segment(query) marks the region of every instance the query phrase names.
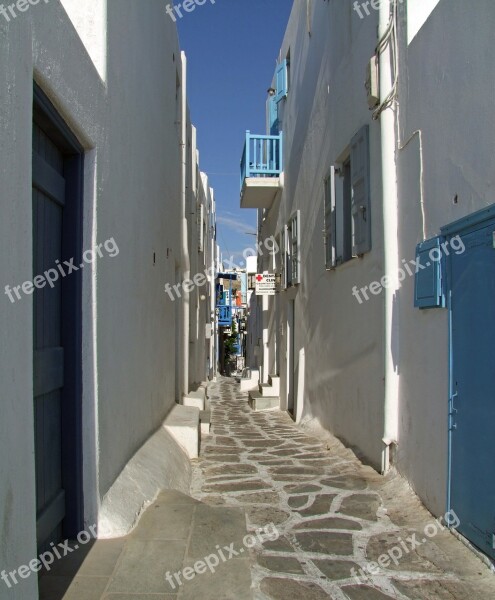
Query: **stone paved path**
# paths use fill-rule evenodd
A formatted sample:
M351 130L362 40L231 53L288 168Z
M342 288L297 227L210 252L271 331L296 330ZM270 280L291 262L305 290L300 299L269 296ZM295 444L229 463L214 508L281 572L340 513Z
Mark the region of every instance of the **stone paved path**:
M255 564L252 570L253 598L267 600L318 600L326 598L361 600L397 599L402 600L470 600L495 598L495 574L428 513L400 478L392 476L385 478L360 463L352 452L330 436L324 441L295 425L287 414L279 412L254 413L247 405L247 394L240 394L233 379L223 378L209 386L212 415L212 432L203 442L202 456L195 465L192 495L209 504L241 507L246 510L249 532L274 523L280 535L277 540L258 542L251 551ZM353 577L352 568L358 577L360 568L366 576L358 580ZM379 570L374 563L380 558L382 566Z

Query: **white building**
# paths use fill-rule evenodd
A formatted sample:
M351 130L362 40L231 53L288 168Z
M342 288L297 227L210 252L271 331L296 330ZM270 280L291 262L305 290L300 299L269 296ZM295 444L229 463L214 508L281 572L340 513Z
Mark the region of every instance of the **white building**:
M282 273L282 291L274 298L258 299L258 313L252 306L250 314L262 314L262 357L263 381L272 373L281 375L280 407L298 420L311 417L355 449L370 464L385 473L393 464L410 482L429 509L437 515L452 507L461 518L460 532L493 558L495 489L488 457L495 457L495 441L489 430L495 416L490 374L495 370L489 343L495 334L495 320L489 299L495 289L493 262L495 125L487 100L492 96L495 67L490 50L495 11L492 0L482 0L474 7L462 0L384 0L380 3L337 1L294 3L267 103L268 138L249 133L242 162L244 180L240 206L259 209L260 241L275 234L283 250L276 261L264 255L257 270Z
M95 522L102 528L126 530L159 487L187 488L190 469L187 457L160 426L173 407L215 371L214 347L206 327L214 329L211 307L212 286L185 292L173 302L163 288L166 283L178 284L217 261L213 195L205 176L199 176L194 130L188 117L186 93L187 74L186 59L179 49L175 26L159 0L149 0L144 4L130 0L53 0L29 5L8 20L0 15L0 179L2 218L0 224L1 272L5 294L0 312L2 405L0 424L0 567L9 570L30 562L49 542L72 536ZM159 462L157 481L153 481L143 464L131 474L137 478L127 508L121 505L123 470L152 437L169 452L149 458ZM10 591L9 598L37 598L37 583L34 575Z

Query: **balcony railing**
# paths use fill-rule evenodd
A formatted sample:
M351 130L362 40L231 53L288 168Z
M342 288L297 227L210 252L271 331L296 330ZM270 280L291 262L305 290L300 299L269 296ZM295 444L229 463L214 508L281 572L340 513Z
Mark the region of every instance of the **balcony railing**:
M241 164L241 190L247 178L266 177L278 177L283 170L283 160L282 133L274 136L264 135L253 135L247 130L245 144Z

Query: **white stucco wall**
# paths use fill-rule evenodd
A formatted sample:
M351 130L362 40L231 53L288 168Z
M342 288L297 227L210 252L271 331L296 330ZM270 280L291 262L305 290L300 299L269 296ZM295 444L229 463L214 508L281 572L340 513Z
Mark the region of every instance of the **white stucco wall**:
M275 202L262 227L262 238L278 233L296 209L301 210L302 254L302 283L294 289L280 293L280 308L271 310L269 365L270 371L276 364L275 345L279 326L279 367L282 374L281 398L283 409L287 396L287 307L290 300L295 298L295 359L298 376L295 380L299 417L315 417L328 429L354 447L374 466L380 466L383 434L384 350L383 345L383 297L374 297L365 305L359 305L352 295L353 285L361 287L383 276L383 260L379 126L371 121L363 86L365 67L376 46L377 13L361 21L348 2L340 0L332 3L313 2L309 36L305 3L295 3L280 54L283 59L290 50L291 60L290 70L291 86L283 107L284 161L284 189L280 203ZM349 145L354 134L365 124L370 124L371 161L372 251L363 258L351 261L330 272L325 271L322 229L324 225L324 178Z
M177 122L176 80L181 78L182 66L175 26L164 11L162 0L149 0L144 7L132 0L84 0L84 8L71 0L54 0L30 8L8 24L0 19L0 179L2 218L0 222L1 272L5 284L16 285L32 278L32 204L31 179L33 78L42 87L85 149L83 249L113 237L119 248L118 256L101 258L83 272L83 429L85 522L95 524L102 499L136 451L155 433L175 402L176 361L182 360L176 351L176 327L181 327L180 314L163 290L166 282L175 283L177 265L181 264L180 232L181 160ZM5 296L0 314L0 380L2 384L2 417L0 421L0 568L16 568L36 557L36 534L32 391L32 296L11 305ZM36 597L36 578L31 576L8 597L23 599ZM203 350L197 355L205 374L204 322L194 324L202 334ZM205 320L206 309L198 317Z
M267 370L278 367L281 375L281 407L286 408L289 377L287 363L289 302L295 300L296 419L312 417L342 439L374 466L379 467L383 429L385 336L383 294L359 306L350 291L379 279L384 275L381 173L381 147L379 125L371 121L363 88L365 68L376 47L377 10L360 20L350 3L313 3L312 16L308 23L305 3L295 3L278 60L290 54L291 87L282 114L285 151L284 191L268 212L258 214L262 224L261 239L278 233L296 209L301 211L302 249L302 284L265 301L263 340L269 344L263 353ZM474 8L463 0L411 0L398 3L399 77L396 146L398 194L398 263L414 259L416 243L439 234L440 227L493 203L495 139L495 128L488 99L493 97L495 73L491 44L495 10L492 0L482 0ZM431 511L438 515L445 511L448 469L447 424L449 371L448 312L444 308L424 312L414 308L414 276L405 279L394 303L395 338L391 352L399 380L399 422L398 449L392 459ZM365 123L370 124L371 156L372 252L326 273L323 262L323 178L345 149L352 135ZM259 269L272 268L266 256Z
M408 46L405 28L401 31L400 142L402 146L417 132L398 156L400 258L413 259L417 242L437 235L441 227L494 202L495 172L493 161L495 154L495 126L487 99L494 96L495 66L491 52L495 7L491 0L480 0L474 7L461 0L441 0ZM447 425L449 366L448 341L448 316L446 308L423 311L413 308L414 280L406 279L400 295L400 440L399 467L428 507L437 515L445 511L447 484ZM424 220L421 208L421 167L424 175ZM420 134L423 147L423 157L420 152Z
M427 20L431 13L441 0L407 0L407 34L408 44L412 41L423 25Z
M61 0L61 3L75 27L102 80L106 81L107 75L107 0L91 0L87 2L82 2L78 0Z
M0 137L0 181L2 213L7 217L1 220L2 274L6 284L15 285L32 279L32 202L31 179L33 78L38 82L56 105L88 152L86 167L87 194L85 208L84 239L89 248L92 240L91 227L95 201L92 195L91 181L94 174L95 156L91 148L97 145L99 121L104 113L103 86L69 20L58 1L33 7L7 24L3 19L0 25L0 99L0 120L2 133ZM14 569L36 557L36 535L33 408L32 335L32 297L28 296L11 305L5 296L0 313L2 337L0 366L2 386L2 411L0 443L0 528L0 563L4 569ZM94 475L85 478L93 484L87 500L89 513L94 512L98 490L95 474L96 444L88 449L86 470ZM9 598L37 598L37 579L33 576L9 591ZM84 318L88 325L88 333L93 331L91 308L91 272L89 268L84 274L86 304ZM91 396L92 385L85 385L85 425L95 430L94 400ZM86 338L84 342L85 365L90 373L93 359L91 342Z
M2 568L14 568L36 556L35 519L25 517L35 513L35 492L32 383L32 306L28 298L12 306L2 293L2 309L0 313L0 330L3 334L0 349L0 379L2 383L0 433L0 561ZM31 103L31 82L28 74L31 64L28 28L13 30L7 47L7 28L2 24L0 28L0 101L0 181L2 216L0 220L0 272L5 284L16 285L32 278L31 257L32 251L31 224L32 218L30 177L25 174L31 172L30 164L19 164L19 157L24 152L30 157L32 108ZM18 600L35 597L37 584L34 578L27 580L23 590L15 588L9 592L9 597ZM29 94L12 94L12 88L29 82Z
M117 260L98 264L98 339L100 451L102 457L100 469L100 494L105 492L128 460L164 418L174 401L174 337L165 333L174 330L174 313L169 307L162 285L174 277L174 256L180 251L177 230L180 187L179 149L174 121L176 112L175 81L179 58L179 53L174 29L162 12L160 2L152 2L146 10L130 0L108 3L108 107L105 140L108 153L101 172L103 187L98 198L97 217L98 239L113 237L119 242L120 254Z

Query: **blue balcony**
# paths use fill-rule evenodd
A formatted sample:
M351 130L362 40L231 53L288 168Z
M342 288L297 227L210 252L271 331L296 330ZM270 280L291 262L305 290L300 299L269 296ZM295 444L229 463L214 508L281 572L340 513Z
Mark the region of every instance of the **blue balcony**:
M283 170L283 155L282 132L278 135L252 135L248 130L241 163L241 208L269 208L281 187L281 181L280 177Z

